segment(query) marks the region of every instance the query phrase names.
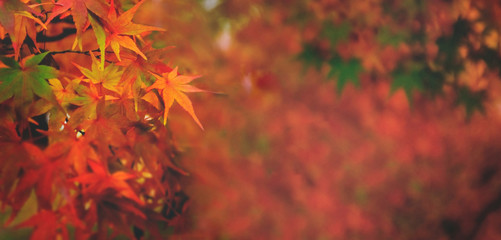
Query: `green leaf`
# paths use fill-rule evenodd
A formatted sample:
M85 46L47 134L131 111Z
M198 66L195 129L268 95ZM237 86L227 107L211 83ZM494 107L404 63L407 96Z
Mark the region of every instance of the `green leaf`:
M423 87L425 94L426 94L432 98L433 98L443 93L443 87L445 82L445 78L442 72L438 71L434 71L427 67L422 71L423 77L422 76Z
M343 61L338 55L329 61L330 68L331 68L329 72L327 77L330 78L337 77L337 90L338 94L341 94L347 82L351 82L354 86L358 87L360 86L359 75L363 70L363 68L359 60L355 58L351 58L348 62Z
M31 76L30 77L32 81L32 88L34 93L40 97L45 99L51 102L53 102L57 103L57 102L50 86L46 80L44 79L54 78L57 76L53 70L53 69L47 66L39 66L39 67L38 71L33 71Z
M422 73L419 67L415 67L408 72L404 72L401 68L393 73L393 81L390 90L390 95L394 94L397 90L401 89L405 91L406 96L410 105L412 105L412 96L413 90L421 91L423 88Z
M98 45L100 49L101 59L100 69L102 70L104 69L105 57L106 39L106 35L103 27L102 26L95 18L92 14L89 14L89 19L96 37Z
M16 78L16 73L17 72L12 69L8 68L1 68L0 71L0 76L2 76L2 78L0 81L0 103L12 97L14 93L14 89L19 88L19 83L18 81L14 81Z
M468 35L471 31L470 24L467 20L459 18L454 24L453 27L453 32L452 36L443 36L437 39L436 43L439 48L439 52L437 58L437 62L443 66L445 71L449 72L453 72L457 73L463 70L463 63L458 51L459 47L467 42Z
M20 106L25 103L32 102L35 95L45 99L57 106L58 104L56 99L46 79L55 78L57 75L57 70L48 66L38 65L48 53L48 52L30 57L25 62L25 66L21 68L19 65L14 65L9 68L0 68L0 76L3 76L0 80L0 103L12 97L14 98L14 106Z
M19 64L15 59L11 58L3 57L4 56L0 57L0 61L6 65L12 68L20 67L19 66Z
M74 65L89 79L90 79L93 84L102 84L104 88L117 93L121 93L117 88L119 84L120 79L123 75L123 71L121 71L120 67L113 64L110 64L102 69L96 59L93 58L92 61L91 69L87 69L76 64Z
M30 57L27 58L24 65L26 69L26 67L32 67L36 65L40 64L40 62L44 59L46 55L50 53L51 52L46 52L36 55L34 55Z
M36 196L34 188L31 192L29 197L17 214L16 214L14 219L9 223L9 227L12 227L17 225L27 220L31 217L37 213L38 207L37 197Z
M304 63L304 68L305 70L311 66L313 66L318 70L319 70L323 63L323 58L320 50L317 48L312 44L304 44L303 47L303 51L299 54L297 58Z
M407 37L403 31L393 31L388 27L383 27L378 30L377 38L378 42L379 42L384 45L390 45L396 47L402 42L406 42Z
M334 46L340 41L346 40L348 37L351 30L351 27L348 22L344 22L338 25L335 25L330 22L325 22L322 29L321 35L331 41L332 46Z
M469 89L470 88L464 87L460 87L457 89L457 95L456 104L458 105L462 105L464 106L466 111L467 119L470 119L474 112L477 111L483 113L485 112L484 108L483 103L486 98L486 94L485 91L474 92Z

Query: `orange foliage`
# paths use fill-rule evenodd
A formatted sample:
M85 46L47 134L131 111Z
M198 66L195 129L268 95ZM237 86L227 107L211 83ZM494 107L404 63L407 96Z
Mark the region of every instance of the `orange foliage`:
M8 159L0 163L0 201L7 207L14 225L33 227L33 236L70 238L68 223L81 238L112 238L121 234L129 238L156 238L167 235L174 239L500 239L501 178L498 143L501 139L501 108L499 15L501 4L490 0L414 1L366 0L362 1L264 1L132 1L102 1L104 12L95 4L82 6L78 1L54 6L50 17L63 23L47 23L47 34L64 34L64 17L78 18L73 24L85 52L48 54L60 69L38 78L40 82L50 84L52 94L27 88L2 97L1 118L0 150ZM12 53L16 60L31 59L16 43L43 28L37 13L51 11L51 7L35 8L35 13L13 0L2 0L11 4L5 13L20 11L26 33L13 34L12 22L0 17L1 31L14 36ZM21 131L36 122L33 117L47 112L51 113L45 135L49 136L48 147L41 147L34 137ZM25 45L31 51L64 51L75 45L73 39L64 38L56 43ZM196 83L203 89L215 89L223 94L185 96L185 92L204 91L187 84L200 75L206 80ZM2 74L21 75L30 70L5 59ZM25 91L35 101L28 103L21 100ZM168 29L145 36L141 31ZM90 12L88 18L80 18L80 12ZM35 202L38 208L31 211L27 206ZM28 68L43 68L39 61ZM186 110L196 123L187 120Z

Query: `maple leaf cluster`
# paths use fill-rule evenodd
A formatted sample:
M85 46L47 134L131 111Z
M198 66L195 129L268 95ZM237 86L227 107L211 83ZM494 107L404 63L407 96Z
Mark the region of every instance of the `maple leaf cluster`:
M497 77L499 57L499 21L496 15L500 8L499 4L490 5L489 1L417 2L365 1L359 4L337 1L328 1L320 3L313 1L306 1L301 8L287 12L294 24L302 24L302 49L296 57L308 67L314 67L318 71L322 71L328 80L336 81L339 95L348 83L360 88L360 79L369 74L374 81L386 81L391 83L389 96L403 92L411 106L415 99L423 96L433 100L438 97L444 97L455 100L455 106L463 106L468 119L476 112L484 113L484 104L488 101L489 87ZM306 16L306 18L295 18L295 16Z
M185 75L167 64L163 54L170 48L153 48L151 41L145 40L151 32L166 31L162 28L134 23L133 17L144 1L135 2L112 0L63 0L40 3L36 1L0 0L0 37L1 43L0 62L0 171L0 206L4 227L28 227L32 228L31 239L100 239L125 236L131 239L145 237L158 239L168 234L168 226L175 225L187 205L179 180L186 172L178 166L179 154L171 132L166 126L170 109L175 101L189 113L199 127L203 128L186 93L204 91L188 84L201 75Z

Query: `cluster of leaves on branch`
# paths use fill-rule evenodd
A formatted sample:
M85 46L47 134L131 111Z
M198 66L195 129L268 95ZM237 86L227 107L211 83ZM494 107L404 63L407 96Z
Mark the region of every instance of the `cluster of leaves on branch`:
M121 235L131 239L145 237L159 239L184 211L186 199L178 180L187 173L176 165L179 154L171 133L166 126L170 107L176 102L190 114L198 125L202 127L185 92L199 92L203 91L188 84L200 76L180 74L177 67L170 67L163 58L166 49L155 49L144 37L152 31L165 31L161 28L134 23L132 19L143 2L114 0L74 0L42 1L0 0L0 37L1 41L0 66L0 194L1 214L9 216L2 224L7 227L31 227L33 239L106 239Z

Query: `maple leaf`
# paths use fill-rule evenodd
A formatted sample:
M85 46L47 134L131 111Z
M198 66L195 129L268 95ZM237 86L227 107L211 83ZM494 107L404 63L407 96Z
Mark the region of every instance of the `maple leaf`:
M21 159L29 159L29 154L23 145L19 143L21 139L17 136L16 129L16 125L8 123L2 123L6 124L0 128L0 151L4 157L0 163L0 176L2 176L0 182L0 199L7 199L10 194L9 194L15 185L18 180L18 172L21 168L20 164L17 163Z
M425 69L424 67L422 74L423 74L422 79L424 91L427 95L433 98L443 93L443 89L445 81L444 73L430 69L430 67L426 67Z
M26 163L22 164L24 173L15 189L9 198L15 199L24 193L30 191L30 189L34 188L37 198L39 208L51 209L51 204L54 196L53 187L59 185L61 181L59 181L57 173L63 172L65 170L61 166L62 161L49 161L46 155L37 147L33 145L26 145L25 143L24 149L30 153L40 163Z
M87 163L92 160L99 159L95 150L91 146L89 140L85 138L81 139L75 137L69 141L71 144L69 149L64 149L68 151L67 152L66 159L73 167L78 174L82 174L87 172Z
M88 88L81 88L83 89L76 92L80 97L74 99L72 103L76 105L80 105L81 107L77 109L70 114L70 119L69 123L71 127L76 127L83 122L87 120L92 120L97 117L96 110L99 103L104 100L104 96L100 93L94 84L90 83Z
M105 63L105 56L106 50L105 52L106 44L106 34L104 29L101 23L91 14L89 14L89 19L96 37L97 42L100 50L100 54L101 62L99 67L103 70Z
M121 171L118 171L112 174L109 173L105 167L100 163L90 160L88 163L93 172L80 175L72 180L80 183L86 186L83 193L86 193L100 195L104 194L108 189L114 190L116 195L120 197L124 197L130 199L134 201L140 205L144 205L144 201L140 200L134 191L126 181L132 179L136 178L136 176L132 174Z
M339 41L343 41L347 39L351 30L351 25L347 22L343 22L340 24L335 25L331 22L325 22L323 25L321 35L325 37L330 40L331 43L334 47Z
M129 89L124 87L122 91L118 97L107 95L105 96L105 100L113 102L114 107L118 108L120 113L120 115L125 116L129 119L132 120L137 120L137 117L135 113L137 109L137 108L135 104L135 98Z
M22 213L26 207L23 207L28 199L34 187L37 195L36 200L41 208L46 208L50 207L50 203L52 187L43 186L39 183L46 183L47 177L52 174L55 165L48 162L48 159L41 149L31 143L25 142L15 144L10 144L9 148L12 148L13 152L1 150L3 153L7 154L7 158L4 159L11 172L21 168L26 173L18 177L18 181L12 191L6 191L9 193L7 198L13 208L12 214L8 221L9 224L17 218L18 213L25 216L28 212ZM1 144L0 148L7 145ZM0 183L4 184L5 178Z
M167 50L172 47L168 47L163 49L151 49L151 44L146 44L141 50L147 56L146 60L136 54L124 54L124 57L121 62L118 62L117 65L126 67L120 81L124 86L124 91L128 91L132 96L134 100L134 110L137 111L138 109L138 102L141 92L144 88L142 79L144 80L145 76L151 71L163 72L168 71L172 71L172 69L160 61L160 55ZM153 102L156 97L152 92L151 95L151 99L150 103ZM158 105L153 105L158 109Z
M309 67L314 66L316 70L320 70L321 67L323 63L323 57L321 51L317 47L312 44L304 44L303 49L303 50L297 57L297 59L304 62L304 70L307 70Z
M77 91L82 91L80 90L84 87L80 84L81 80L82 79L72 79L74 80L63 79L63 83L64 81L65 83L64 87L62 83L59 79L52 78L54 79L49 79L49 82L56 97L60 104L64 106L67 105L72 104L77 105L81 105L78 100L82 99L81 98L78 94L77 96Z
M120 93L118 84L122 75L123 71L117 66L113 64L110 64L104 68L100 68L100 63L96 59L91 51L90 54L92 57L92 62L91 69L88 69L78 65L79 64L73 64L94 84L101 84L105 88L116 93Z
M113 146L122 146L126 144L125 138L120 128L127 126L127 122L123 115L118 113L122 112L115 105L107 105L103 98L96 106L96 119L92 120L88 125L89 127L84 129L86 133L85 137L93 139L97 142L99 142L101 146L106 146L105 151L109 150L107 147L108 145Z
M486 95L485 90L479 91L472 91L470 88L462 86L463 87L460 87L456 90L457 94L456 104L459 105L464 105L466 112L466 116L469 121L471 117L475 111L479 111L481 113L485 114L484 102L486 98Z
M7 68L0 68L0 75L2 78L0 81L0 103L12 97L16 106L20 106L24 103L33 101L35 95L36 95L50 102L55 106L58 106L58 103L47 80L57 76L57 70L51 67L42 65L38 65L49 52L39 54L25 58L20 64L7 58L0 58L1 61L9 67Z
M408 100L409 104L412 104L412 93L414 89L419 91L423 89L422 71L416 66L413 70L412 68L409 73L405 73L398 69L393 75L393 81L391 85L390 91L390 95L399 89L403 89Z
M123 66L125 69L120 82L125 84L127 86L131 86L137 85L137 80L142 78L150 72L155 71L160 72L171 71L172 69L160 61L161 56L164 52L173 47L167 47L163 49L152 49L151 44L146 44L141 50L147 57L147 59L144 59L136 54L124 54L124 57L121 62L119 62L115 65Z
M77 35L74 43L72 48L75 49L76 45L78 45L80 50L82 50L82 35L89 24L88 19L89 10L96 14L97 16L104 17L106 14L106 6L103 1L93 0L59 0L55 5L53 9L46 22L48 24L56 17L70 10L76 27Z
M40 14L34 11L27 5L17 0L0 0L0 36L2 39L6 31L9 35L12 42L12 46L14 50L15 54L15 58L18 59L20 54L20 48L27 35L36 43L36 32L35 23L40 24L44 29L48 29L47 28L40 19L36 18L32 14L39 16L41 16Z
M187 84L193 80L200 77L200 75L192 76L188 76L178 75L178 69L176 66L171 72L167 73L163 73L162 76L152 73L151 74L157 79L153 84L145 90L149 91L152 89L157 89L161 91L161 96L164 103L165 108L164 113L164 124L165 126L170 107L173 105L174 101L178 102L191 116L200 127L202 129L204 128L198 119L194 111L192 104L190 100L183 92L206 92L206 91Z
M392 29L386 26L382 26L378 31L377 38L378 42L379 42L384 45L390 45L394 47L398 47L399 44L406 41L409 37L408 38L408 33L404 31L400 31L396 32L392 31Z
M133 7L119 16L117 16L114 6L114 1L111 1L111 5L108 13L108 17L106 20L106 27L109 32L109 34L106 40L106 46L110 45L113 50L119 61L121 61L120 52L120 46L129 49L133 51L145 59L147 59L146 57L139 49L132 38L129 36L135 36L145 32L154 31L166 31L162 28L156 27L132 23L132 19L138 8L144 1L139 2Z
M55 212L46 210L42 210L25 221L21 223L18 227L34 227L34 230L30 239L56 239L62 235L58 230L66 227L61 227L62 224L59 222L57 216Z
M359 79L359 74L363 69L361 65L359 60L354 58L350 59L348 62L344 62L340 57L336 57L329 61L331 69L328 74L328 78L335 76L337 76L337 90L339 95L341 93L346 83L349 82L353 83L357 88L360 84Z
M15 26L14 15L15 12L24 11L31 11L31 9L24 3L18 0L0 0L0 25L2 25L8 33L13 33L14 31Z

